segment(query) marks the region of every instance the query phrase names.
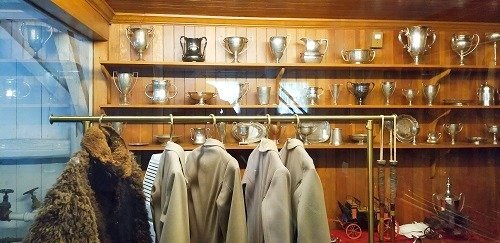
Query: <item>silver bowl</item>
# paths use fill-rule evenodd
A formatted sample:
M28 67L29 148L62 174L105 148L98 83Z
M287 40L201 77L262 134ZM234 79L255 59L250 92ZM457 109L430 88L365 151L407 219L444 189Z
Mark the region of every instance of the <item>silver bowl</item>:
M469 137L468 139L469 143L471 143L477 145L487 142L487 138L476 136L472 136L474 137Z
M213 92L200 92L196 91L194 92L187 92L188 97L199 102L197 104L201 105L205 105L206 104L205 102L217 96L217 94Z
M367 134L354 134L350 135L351 140L355 141L359 145L363 145L367 140Z
M300 58L300 60L304 63L321 63L322 60L324 55L322 54L313 54L301 53Z
M358 64L366 63L370 63L374 60L375 56L375 51L372 49L353 49L351 50L343 50L341 51L341 55L344 61L351 63Z
M170 141L170 134L159 134L154 136L157 142L163 145L166 145L167 142ZM177 143L179 141L180 137L176 135L172 135L172 142L173 142Z

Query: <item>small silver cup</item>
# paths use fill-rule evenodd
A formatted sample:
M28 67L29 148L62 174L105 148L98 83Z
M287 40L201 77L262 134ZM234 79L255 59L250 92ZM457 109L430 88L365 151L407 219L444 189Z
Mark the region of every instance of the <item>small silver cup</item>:
M402 92L406 99L407 99L409 107L410 105L411 107L413 100L419 92L420 91L416 90L409 88L411 89L402 89Z
M115 71L114 71L112 75L113 81L116 87L120 94L120 99L119 104L122 105L128 105L129 103L128 96L138 79L138 72L128 73L119 73Z
M395 82L391 81L385 81L381 83L381 90L383 95L385 99L385 105L389 105L390 103L390 98L393 94L395 90L396 85Z
M239 143L239 145L245 145L249 144L248 141L248 139L250 131L250 124L244 123L243 123L236 124L237 128L236 132L241 139L241 140Z
M425 97L427 100L427 104L430 106L434 105L433 104L433 102L439 92L440 86L439 84L432 85L434 84L430 84L428 85L423 85L423 93Z
M332 100L334 105L338 105L338 101L340 94L341 89L340 89L342 84L331 84L330 87L331 94Z
M454 145L455 143L455 136L462 130L463 126L461 123L453 123L449 124L443 124L443 127L447 133L451 136L451 144Z
M259 86L258 88L257 86L258 101L260 105L267 105L269 104L271 88L270 86Z
M336 146L338 146L342 144L343 142L342 133L342 129L340 128L332 128L331 131L330 144Z
M144 60L143 55L143 54L149 46L151 43L155 35L153 27L149 28L131 27L127 27L126 30L126 36L134 50L138 53L139 56L137 60Z
M215 131L217 135L218 140L222 142L223 143L225 143L226 133L226 127L227 123L223 122L219 122L214 125L215 127Z
M290 40L286 38L288 37L286 36L271 36L269 42L270 48L276 63L280 63L279 62L285 52Z

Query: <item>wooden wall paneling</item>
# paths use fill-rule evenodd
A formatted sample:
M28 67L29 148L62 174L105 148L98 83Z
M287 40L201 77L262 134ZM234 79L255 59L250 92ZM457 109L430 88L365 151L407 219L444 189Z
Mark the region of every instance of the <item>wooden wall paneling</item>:
M293 63L297 61L297 54L299 53L297 49L298 49L297 44L298 39L296 34L298 29L294 28L286 28L286 34L288 38L289 42L288 46L286 50L286 54L281 61L283 63Z
M174 44L174 26L170 24L167 24L163 25L163 37L162 35L163 43L163 60L161 61L171 62L175 60L175 55L173 46Z
M252 55L249 51L249 55L253 56L251 60L257 63L265 63L270 62L270 55L268 47L268 41L271 36L276 35L275 29L269 29L260 27L262 28L252 28L252 32L251 32L254 36L254 40L253 49L254 53ZM254 82L250 87L253 92L252 96L254 97L254 104L258 104L257 97L257 92L256 90L258 86L265 86L276 82L273 80L269 80L270 84L263 73L258 73L256 78ZM274 85L279 85L278 83Z
M254 71L248 71L246 77L246 81L249 83L248 92L246 96L247 104L258 104L257 95L257 88L259 85L257 77L262 77L263 73L259 70ZM257 39L257 29L253 27L246 27L246 36L249 40L247 52L247 63L257 63L258 42L261 41Z
M131 46L130 42L127 37L127 32L126 28L130 26L129 25L121 24L116 24L116 26L119 30L119 35L114 38L118 38L119 44L119 49L113 51L118 51L119 55L118 57L118 61L122 61L135 60L138 58L134 55L137 55ZM133 52L135 53L130 53Z
M226 30L225 26L219 26L215 27L215 33L214 40L215 44L214 53L214 61L217 63L225 63L226 61L226 54L227 56L225 49L220 43L227 35L226 34ZM220 87L226 87L227 81L225 77L225 74L221 72L217 72L215 76L215 80L214 84L216 84L219 93L222 93L220 89ZM216 101L217 99L217 104L224 104L226 101L221 100L221 98L217 96Z

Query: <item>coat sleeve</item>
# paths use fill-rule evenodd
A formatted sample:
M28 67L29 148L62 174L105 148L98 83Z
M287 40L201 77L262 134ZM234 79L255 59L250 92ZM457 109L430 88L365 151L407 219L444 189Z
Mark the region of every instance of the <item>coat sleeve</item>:
M293 223L291 212L290 175L287 169L285 168L276 171L273 176L270 186L262 203L261 213L262 217L262 226L264 230L264 242L281 242L285 243L292 242L293 229L292 221Z
M161 243L166 242L190 243L189 232L189 221L187 195L187 187L185 178L180 167L170 166L165 166L165 163L175 163L175 161L167 161L169 156L163 157L162 155L162 165L164 166L159 168L163 170L159 175L162 177L156 177L154 185L154 191L152 195L152 202L155 221L155 227L157 238L157 242ZM161 200L159 200L158 196L161 196Z
M230 162L225 174L220 194L217 199L217 204L219 227L225 239L226 243L240 242L243 243L247 242L247 234L246 219L243 195L241 184L238 162L234 160Z
M315 170L310 170L304 174L302 182L302 191L297 210L297 225L298 234L297 243L305 242L330 243L330 235L323 191L320 179Z

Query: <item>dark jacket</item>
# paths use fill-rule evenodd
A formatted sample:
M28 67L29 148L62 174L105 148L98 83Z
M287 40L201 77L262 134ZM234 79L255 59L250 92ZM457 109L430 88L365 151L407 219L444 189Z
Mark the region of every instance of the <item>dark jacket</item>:
M143 192L142 187L141 170L126 147L125 143L112 128L105 126L92 126L85 134L81 142L82 150L76 153L70 160L65 169L52 188L48 191L43 204L24 242L151 242Z

